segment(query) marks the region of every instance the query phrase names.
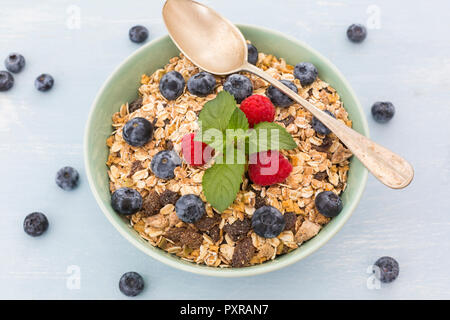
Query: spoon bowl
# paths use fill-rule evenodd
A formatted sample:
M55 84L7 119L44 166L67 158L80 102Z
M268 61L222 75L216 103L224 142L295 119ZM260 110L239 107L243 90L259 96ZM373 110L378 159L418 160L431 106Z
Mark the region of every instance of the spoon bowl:
M247 48L246 41L239 29L230 22L211 9L199 3L193 1L179 0L167 0L163 8L163 18L170 35L172 39L181 52L193 62L204 70L211 73L219 75L224 75L240 71L247 60Z

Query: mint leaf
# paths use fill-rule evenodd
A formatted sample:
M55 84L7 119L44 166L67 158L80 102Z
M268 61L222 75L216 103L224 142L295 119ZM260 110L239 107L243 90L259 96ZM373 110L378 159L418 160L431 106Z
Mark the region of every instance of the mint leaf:
M253 130L249 134L249 144L248 142L249 153L252 153L270 150L279 150L283 149L287 150L291 149L295 149L297 145L291 135L287 132L285 128L275 123L266 122L262 122L255 125Z
M237 161L232 161L233 163L216 163L211 167L206 170L203 176L202 181L203 192L204 192L206 199L214 208L221 212L228 208L236 198L237 193L239 192L242 181L245 168L245 163L237 163Z
M246 116L245 113L238 108L235 108L235 109L231 117L227 126L227 129L231 129L235 130L239 129L248 130L249 126L249 124Z
M211 128L214 128L223 131L226 129L232 115L236 108L236 103L234 97L229 93L225 91L221 91L214 99L209 101L203 106L202 110L199 115L198 120L201 124L203 132Z

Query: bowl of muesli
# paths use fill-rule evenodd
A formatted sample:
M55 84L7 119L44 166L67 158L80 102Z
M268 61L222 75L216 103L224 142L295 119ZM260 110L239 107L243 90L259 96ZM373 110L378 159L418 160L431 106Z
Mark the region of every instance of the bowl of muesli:
M226 76L213 76L202 71L181 54L168 35L148 43L125 60L108 78L94 101L85 132L85 164L89 183L95 198L107 218L122 235L146 254L173 267L198 274L229 277L255 275L275 270L299 261L326 243L350 217L361 197L367 180L367 170L332 133L308 112L261 79L248 73ZM304 98L362 134L368 136L368 128L364 113L352 89L336 67L316 51L299 41L274 31L254 26L238 25L249 44L249 61L286 84ZM229 152L200 135L201 126L206 124L220 130L240 128L243 133L231 139L233 144L244 140L244 148L235 147ZM263 128L275 129L280 143L251 150L249 137ZM244 163L235 164L220 163L221 155L238 153L243 151ZM268 162L279 161L276 172L261 175Z

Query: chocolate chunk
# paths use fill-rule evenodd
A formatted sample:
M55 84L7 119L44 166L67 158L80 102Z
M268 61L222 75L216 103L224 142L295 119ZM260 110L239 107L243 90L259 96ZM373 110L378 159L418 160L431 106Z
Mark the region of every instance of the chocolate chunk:
M253 245L250 237L245 237L240 241L236 244L232 258L232 267L244 267L249 265L252 257L254 256L256 249Z
M139 97L130 104L129 105L129 113L131 113L137 110L142 107L143 100L142 97Z
M173 227L166 231L164 236L168 239L172 241L177 245L181 246L185 245L192 249L198 249L201 245L203 241L203 235L190 228L183 227L177 228L178 227Z
M179 228L175 227L173 227L166 231L166 232L164 235L166 238L172 241L176 244L178 245L180 244L181 234L183 234L186 230L186 228L184 227Z
M132 163L130 172L128 176L130 177L134 175L137 171L144 169L144 167L142 165L141 161L137 160Z
M313 178L317 180L322 181L326 179L327 177L328 176L326 171L321 171L323 172L319 172L315 174L314 174Z
M284 119L283 119L279 122L282 122L285 126L286 127L290 125L290 124L294 122L295 118L291 115L290 115Z
M174 146L172 141L170 140L165 140L166 151L167 150L173 150L173 148Z
M168 204L172 204L175 205L176 201L179 199L180 195L176 192L174 192L168 189L166 189L159 197L159 202L162 208Z
M214 243L220 240L220 229L218 225L217 225L212 228L212 229L207 232L209 236L210 236Z
M201 245L203 241L203 235L190 228L186 228L184 232L181 233L180 237L180 241L181 245L185 245L190 248L193 249L198 249Z
M266 203L265 199L258 195L255 198L255 209L259 209L261 207L266 205Z
M323 140L322 144L320 146L312 145L311 146L311 147L319 152L327 152L329 148L330 148L333 143L332 139L328 136L326 136Z
M146 216L151 216L157 214L162 207L160 203L160 196L154 191L150 191L150 192L144 199L142 207L143 211Z
M250 219L246 218L243 219L245 220L237 220L233 223L231 225L227 223L224 227L224 231L231 237L233 241L237 241L243 238L248 232L251 228L251 223Z
M206 215L203 215L201 219L194 223L194 226L201 231L203 231L203 232L211 230L214 226L218 225L221 221L221 217L217 214L216 214L211 218Z
M171 124L170 123L170 119L165 119L164 121L165 125Z
M293 232L295 235L295 229L297 217L295 213L291 212L285 212L284 215L285 222L286 222L284 230L289 230Z

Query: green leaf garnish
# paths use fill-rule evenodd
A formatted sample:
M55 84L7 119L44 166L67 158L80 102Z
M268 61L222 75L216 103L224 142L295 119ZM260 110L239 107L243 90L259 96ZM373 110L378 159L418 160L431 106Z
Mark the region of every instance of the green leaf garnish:
M231 94L226 91L222 91L218 93L215 99L209 101L203 106L202 110L199 115L198 120L201 124L203 132L211 128L217 129L223 131L227 128L229 122L232 115L236 108L236 103L234 98Z
M270 150L279 150L283 149L287 150L294 149L298 146L292 137L284 127L275 123L267 122L262 122L255 125L253 130L249 134L249 153L260 152Z
M228 208L231 203L236 199L236 196L239 191L241 182L242 182L245 166L245 164L229 164L225 163L221 164L217 163L206 170L203 176L202 183L203 191L208 202L216 209L221 212Z
M249 124L244 112L239 109L240 108L235 108L235 109L231 117L227 126L227 129L231 129L235 130L238 129L248 130L249 126Z

